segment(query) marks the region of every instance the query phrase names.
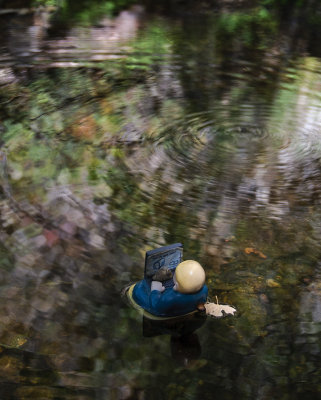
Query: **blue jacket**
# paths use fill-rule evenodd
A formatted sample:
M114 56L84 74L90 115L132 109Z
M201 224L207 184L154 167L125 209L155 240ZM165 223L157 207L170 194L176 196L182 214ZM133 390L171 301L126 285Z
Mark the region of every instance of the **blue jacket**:
M208 294L208 289L205 284L202 289L196 293L188 294L181 293L170 288L168 288L163 292L155 290L151 291L150 286L150 282L144 279L136 284L133 291L133 299L137 304L150 313L157 316L168 317L184 315L196 310L198 305L198 304L206 302Z

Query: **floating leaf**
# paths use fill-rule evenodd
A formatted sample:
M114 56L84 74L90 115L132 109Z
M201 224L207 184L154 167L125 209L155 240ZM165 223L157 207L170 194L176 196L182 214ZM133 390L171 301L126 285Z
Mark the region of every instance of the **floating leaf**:
M215 303L214 303L209 302L205 303L206 314L215 317L222 317L226 315L234 315L236 311L236 309L228 305L215 304Z
M279 283L272 279L267 279L266 284L267 282L267 286L273 288L280 287L280 284Z
M245 248L245 250L244 250L246 254L252 254L252 253L257 255L262 258L266 259L268 257L261 252L262 251L257 250L254 248Z

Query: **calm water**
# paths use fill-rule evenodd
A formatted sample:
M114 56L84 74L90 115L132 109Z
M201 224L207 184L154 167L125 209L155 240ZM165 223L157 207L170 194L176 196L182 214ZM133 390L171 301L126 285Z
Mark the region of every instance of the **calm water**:
M147 16L139 8L121 14L116 21L105 19L91 27L74 26L61 32L54 29L45 13L6 16L1 23L0 96L1 163L0 358L0 397L4 399L230 399L317 399L321 394L320 350L321 344L321 172L320 165L321 143L321 64L316 43L286 27L278 33L264 20L238 28L228 25L234 10L208 15L171 18ZM185 258L200 260L206 271L210 296L239 309L236 317L201 321L195 334L183 339L150 324L124 302L119 293L125 285L142 278L145 250L176 242L183 242Z

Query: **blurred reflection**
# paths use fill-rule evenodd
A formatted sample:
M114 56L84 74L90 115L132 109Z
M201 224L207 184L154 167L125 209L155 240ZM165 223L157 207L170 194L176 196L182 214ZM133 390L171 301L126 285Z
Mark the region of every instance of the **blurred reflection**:
M195 332L194 334L183 335L179 337L171 336L171 354L173 358L180 364L185 367L192 366L194 361L196 361L200 356L202 351L198 336Z
M207 318L206 315L202 315L201 313L197 313L190 316L165 320L153 320L143 317L143 335L146 337L153 337L161 335L170 335L170 349L172 358L185 367L192 366L194 361L200 357L202 351L198 336L195 332L198 329L204 324Z
M176 318L165 320L164 319L158 320L153 320L143 317L143 335L146 337L151 337L166 334L168 334L174 337L177 336L183 336L188 335L192 333L201 327L205 323L207 316L200 313L194 313L193 315L180 318Z
M13 15L1 26L3 55L0 71L0 130L1 134L0 185L0 344L0 370L6 390L14 388L13 398L31 398L40 389L39 398L95 399L213 398L213 391L221 398L251 399L320 397L320 289L321 225L320 112L321 62L313 56L298 58L287 50L295 40L285 34L269 48L271 28L263 14L226 11L212 15L178 19L150 18L140 31L141 8L123 12L114 22L102 18L100 25L74 28L51 39L47 35L47 16ZM142 275L143 255L149 248L182 241L188 258L199 259L206 269L210 296L218 296L219 302L237 306L239 317L220 321L200 319L165 322L143 321L143 337L140 331L141 321L134 311L121 306L119 291L128 281L136 281ZM171 335L171 358L163 334ZM192 368L176 368L175 361Z
M0 44L4 47L5 54L0 59L0 66L9 66L13 63L20 66L27 66L33 64L49 67L65 67L88 66L88 63L95 64L103 61L123 58L127 49L125 43L134 38L141 23L144 11L142 6L137 5L128 10L120 12L119 16L114 19L106 17L101 19L95 27L78 27L70 29L64 38L52 39L48 37L49 22L53 10L49 7L36 10L20 9L7 14L0 15L0 19L4 22L1 28L4 40L0 40Z

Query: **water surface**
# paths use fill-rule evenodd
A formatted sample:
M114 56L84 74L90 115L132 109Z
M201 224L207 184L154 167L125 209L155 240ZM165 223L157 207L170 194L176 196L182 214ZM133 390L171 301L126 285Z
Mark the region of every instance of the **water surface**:
M1 185L0 355L1 397L8 399L211 399L215 397L225 399L311 399L320 397L321 265L320 185L321 61L312 41L295 43L294 31L277 32L262 22L252 30L230 31L224 28L232 12L172 18L144 16L140 8L122 13L115 22L105 18L93 27L74 26L65 32L55 31L45 14L10 15L2 24L0 73ZM184 243L184 257L197 259L205 267L210 296L239 309L236 318L208 319L186 342L168 334L152 336L153 327L123 301L119 293L125 285L142 278L145 250L176 242Z

